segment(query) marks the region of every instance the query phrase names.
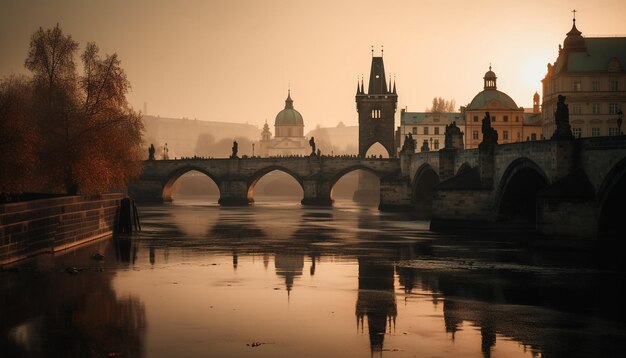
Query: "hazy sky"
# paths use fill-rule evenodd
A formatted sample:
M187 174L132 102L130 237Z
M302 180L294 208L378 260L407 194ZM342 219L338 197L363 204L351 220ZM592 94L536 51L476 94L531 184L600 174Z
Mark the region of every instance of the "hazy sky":
M577 9L577 27L585 35L626 35L626 0L567 1L537 0L515 1L388 0L382 1L297 0L221 1L18 1L0 0L0 76L26 71L23 66L31 34L40 26L50 28L57 23L81 45L81 52L87 41L95 41L103 53L118 53L133 88L128 100L136 109L142 110L145 101L149 114L233 122L246 122L261 126L266 118L271 126L282 107L290 85L295 108L303 115L307 131L318 125L333 126L342 121L349 126L358 124L354 98L357 75L368 75L373 44L378 55L383 44L386 74L395 75L399 98L398 109L408 107L408 111L424 111L435 95L456 100L457 105L466 105L483 86L482 78L491 62L498 77L498 89L508 93L520 106L531 107L534 91L540 91L547 63L556 60L558 47L571 27L572 9Z

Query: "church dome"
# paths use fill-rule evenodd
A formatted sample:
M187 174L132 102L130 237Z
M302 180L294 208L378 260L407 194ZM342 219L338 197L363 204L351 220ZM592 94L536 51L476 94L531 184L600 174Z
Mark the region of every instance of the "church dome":
M503 92L493 89L487 89L478 93L472 100L467 109L482 109L486 107L488 103L497 101L499 104L498 108L507 109L520 109L516 104L512 98Z
M566 37L564 41L564 45L563 47L566 51L571 52L582 52L586 51L586 47L585 40L580 31L576 27L574 18L572 29L568 32Z
M278 113L275 119L275 126L304 126L303 117L298 111L294 109L293 105L293 101L290 96L288 92L288 96L285 102L285 108Z
M497 79L495 72L492 71L490 65L490 70L485 73L484 78L485 80L490 79Z

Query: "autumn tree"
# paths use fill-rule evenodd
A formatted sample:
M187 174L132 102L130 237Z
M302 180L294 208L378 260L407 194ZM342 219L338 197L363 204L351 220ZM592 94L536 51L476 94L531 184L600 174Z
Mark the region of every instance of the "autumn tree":
M44 171L47 175L51 190L61 187L67 194L86 193L101 193L111 189L122 187L141 171L140 154L141 134L143 127L139 114L131 109L126 98L130 85L122 68L117 54L100 57L98 47L93 43L88 43L82 55L83 75L77 73L74 58L79 45L68 35L64 35L58 24L52 29L45 30L41 28L33 34L25 65L33 74L32 84L34 91L33 105L35 120L45 135L39 148L39 152Z
M456 110L455 106L455 101L454 99L450 100L445 100L444 98L440 97L434 97L432 103L432 107L426 109L426 112L447 113L453 112Z
M35 149L39 139L39 134L32 120L31 109L32 89L26 77L11 76L0 81L0 174L0 194L19 193L32 190L37 187L37 182L34 178L39 163L37 154Z

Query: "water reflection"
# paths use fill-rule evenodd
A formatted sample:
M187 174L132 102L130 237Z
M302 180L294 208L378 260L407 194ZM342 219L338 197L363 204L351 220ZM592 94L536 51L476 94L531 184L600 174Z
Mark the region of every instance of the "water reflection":
M1 305L0 316L0 351L3 357L101 357L114 356L143 357L146 326L146 314L144 306L137 297L130 296L118 297L112 286L113 274L102 271L104 266L91 259L92 254L83 248L55 258L53 262L45 263L41 266L22 268L3 273L0 288ZM116 248L108 242L96 248L107 257L116 258Z
M98 242L53 258L43 257L23 265L19 272L1 271L0 304L13 309L0 311L2 356L55 356L84 357L120 354L133 357L146 356L368 356L521 356L620 356L620 343L626 336L625 314L619 293L626 284L623 273L605 270L587 255L546 253L521 241L513 242L495 237L442 236L424 230L424 225L399 216L379 214L374 208L306 209L296 206L231 209L208 206L191 207L170 205L142 208L144 232L131 240L124 238ZM105 261L95 261L90 255L97 251L104 255ZM78 274L65 273L67 267L79 267ZM252 351L251 343L263 343ZM353 333L355 317L358 334Z

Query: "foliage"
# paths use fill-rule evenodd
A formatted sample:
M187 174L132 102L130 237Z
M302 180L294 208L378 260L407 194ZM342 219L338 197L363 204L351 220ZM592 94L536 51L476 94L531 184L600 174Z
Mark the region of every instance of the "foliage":
M431 108L427 108L425 112L447 113L453 112L456 110L455 105L456 107L455 101L454 99L450 100L445 100L444 98L440 97L434 97L433 99L432 106Z
M42 133L38 140L29 144L38 160L38 171L35 175L45 183L48 191L63 191L68 194L85 193L102 193L114 188L121 188L141 171L140 153L141 135L143 127L139 114L130 108L126 99L130 86L116 54L100 57L98 47L93 43L88 43L82 55L83 75L77 74L74 58L79 45L68 35L64 35L58 24L52 29L44 30L40 28L32 35L29 52L25 64L33 75L29 82L32 95L24 104L28 108L21 114L31 117L24 123L31 123L32 135ZM3 193L38 189L14 184L0 188ZM14 116L13 121L19 120Z
M0 82L0 174L0 193L11 193L27 191L35 186L34 175L39 162L35 150L40 135L34 128L30 107L32 89L26 77L10 76Z

